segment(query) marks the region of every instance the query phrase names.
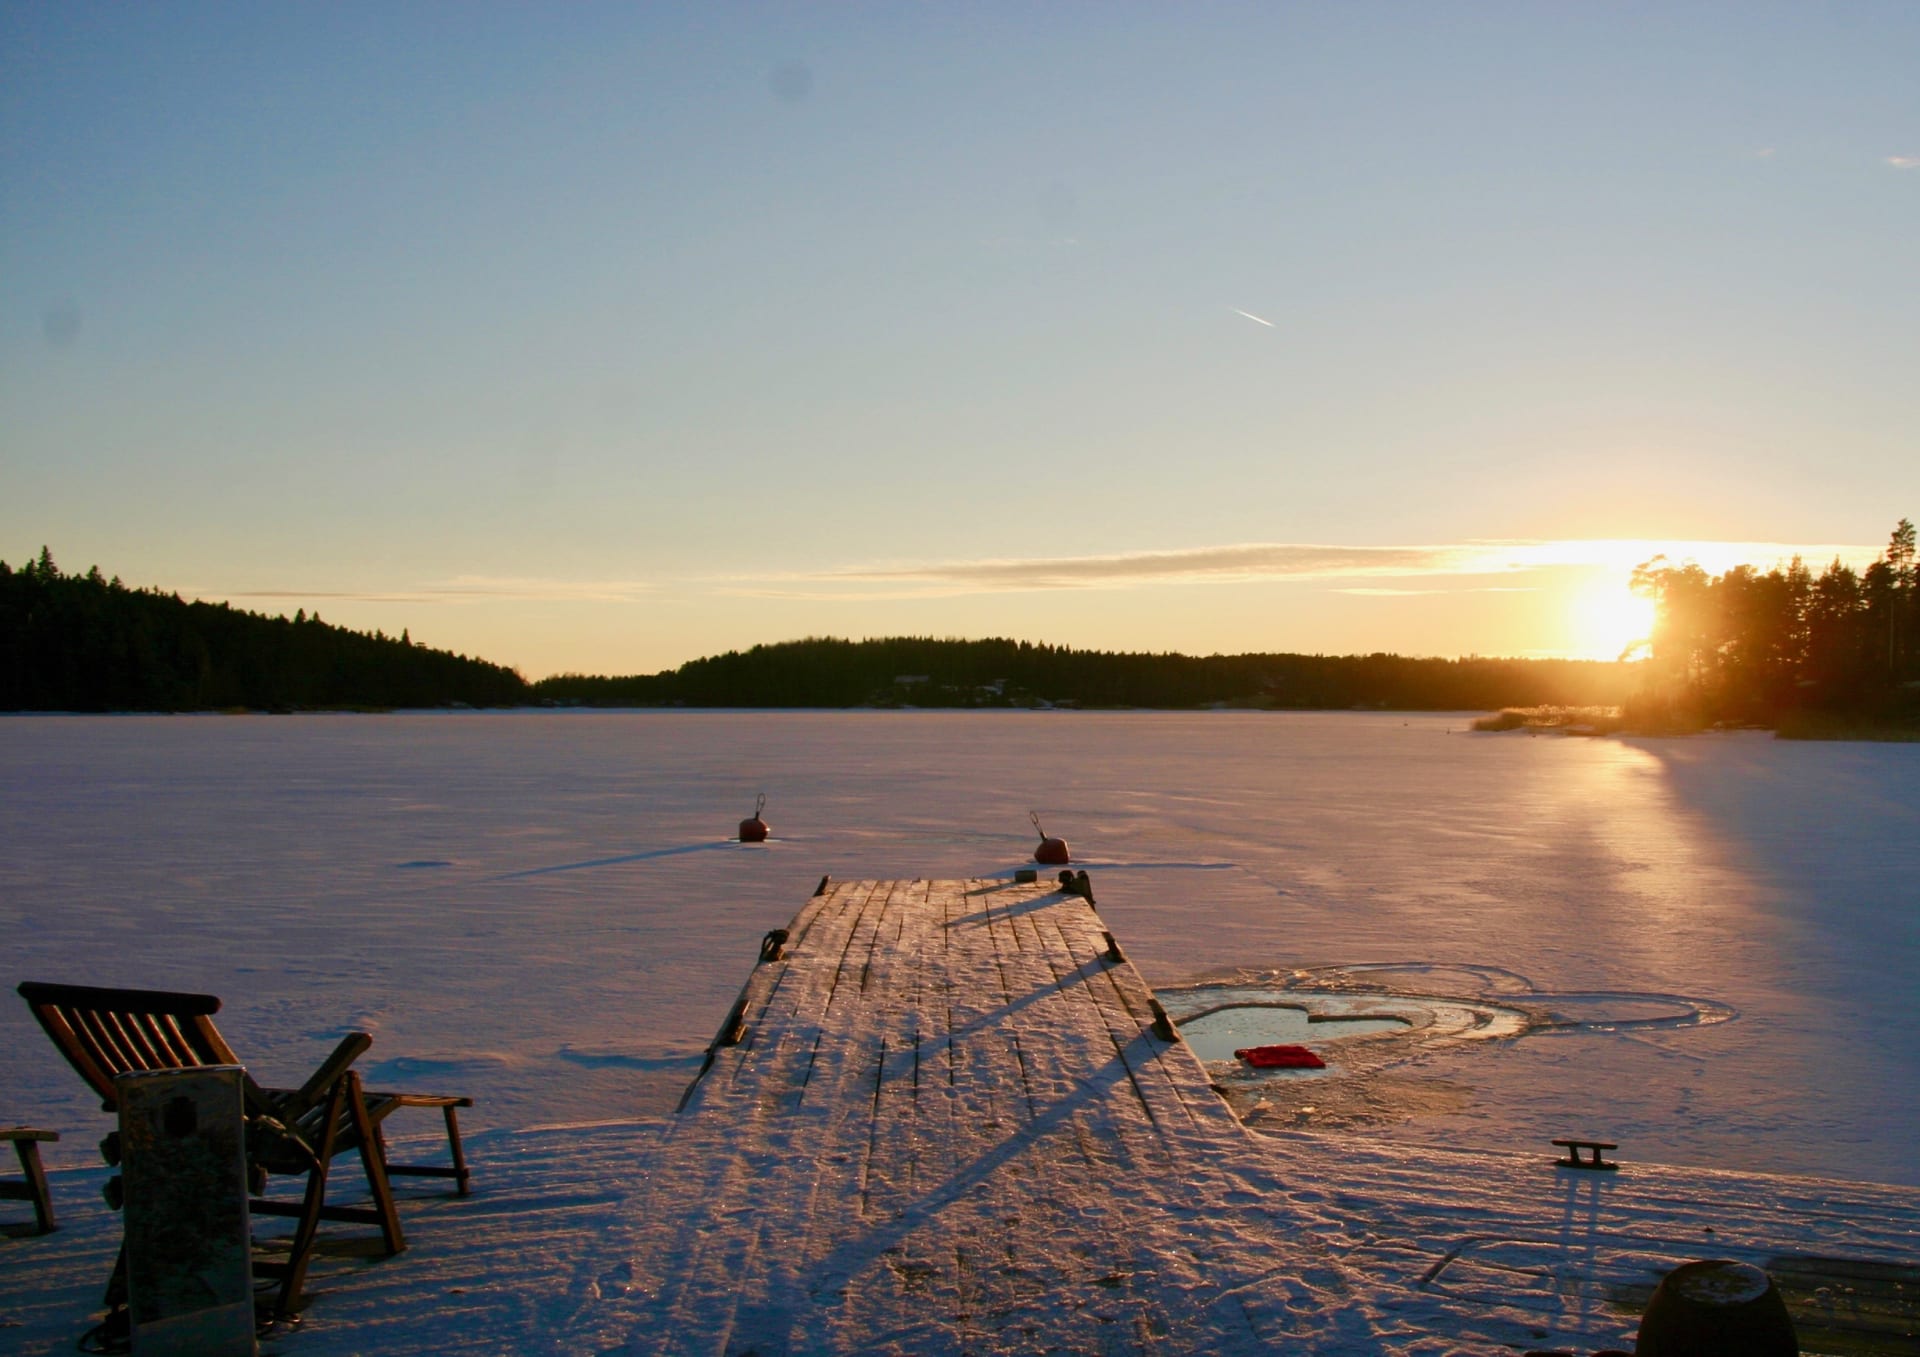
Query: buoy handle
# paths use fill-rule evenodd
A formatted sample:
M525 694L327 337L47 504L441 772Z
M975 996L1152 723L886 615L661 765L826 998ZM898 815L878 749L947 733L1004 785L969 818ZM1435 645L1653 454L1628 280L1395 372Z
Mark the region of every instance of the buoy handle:
M763 791L757 797L753 818L757 819L760 818L767 799L766 795Z
M1045 833L1038 816L1037 811L1030 811L1030 818L1037 832L1043 841L1046 837Z

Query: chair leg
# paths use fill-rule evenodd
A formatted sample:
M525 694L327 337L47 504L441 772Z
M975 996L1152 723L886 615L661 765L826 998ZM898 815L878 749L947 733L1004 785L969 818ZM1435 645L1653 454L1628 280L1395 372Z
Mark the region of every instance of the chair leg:
M357 1139L362 1164L390 1256L403 1251L406 1247L387 1171L385 1146L382 1131L368 1116L359 1073L350 1070L342 1080L349 1086L349 1112Z
M458 1196L469 1195L469 1182L470 1174L465 1161L458 1125L455 1105L450 1103L443 1108Z
M23 1196L31 1202L35 1212L37 1229L41 1233L47 1233L56 1228L49 1187L40 1156L38 1140L24 1136L12 1140L24 1178L24 1189L12 1184L7 1185L11 1190L1 1195L11 1198Z
M327 1180L341 1116L345 1113L350 1081L356 1077L350 1074L335 1083L327 1101L321 1143L314 1147L318 1162L310 1172L297 1225L274 1313L277 1318L289 1318L297 1312L304 1277L309 1263L325 1198ZM350 1093L358 1106L357 1083Z

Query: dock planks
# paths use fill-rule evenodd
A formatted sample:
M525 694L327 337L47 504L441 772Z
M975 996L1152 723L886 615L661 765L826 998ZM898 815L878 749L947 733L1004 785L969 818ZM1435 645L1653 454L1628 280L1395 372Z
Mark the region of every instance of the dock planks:
M717 1051L668 1132L664 1156L679 1167L654 1189L659 1217L679 1220L655 1261L666 1323L652 1350L684 1352L1075 1350L1136 1352L1178 1332L1183 1350L1204 1334L1213 1351L1261 1351L1268 1337L1207 1267L1208 1234L1245 1227L1207 1210L1210 1193L1235 1191L1212 1161L1243 1148L1247 1136L1188 1049L1152 1035L1151 991L1130 963L1108 960L1104 924L1088 901L1041 884L921 880L834 883L798 914L783 960L757 967L744 992L742 1039Z

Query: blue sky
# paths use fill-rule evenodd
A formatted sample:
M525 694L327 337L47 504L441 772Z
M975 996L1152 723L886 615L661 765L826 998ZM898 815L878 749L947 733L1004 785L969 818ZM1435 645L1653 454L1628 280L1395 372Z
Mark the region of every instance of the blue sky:
M304 608L547 673L652 671L707 652L810 634L996 635L1129 649L1592 653L1606 645L1593 609L1635 553L1870 555L1920 502L1913 373L1920 370L1920 9L1909 5L929 6L55 5L0 3L0 558L52 548L60 563L276 612ZM1595 545L1495 559L1460 549L1485 542Z

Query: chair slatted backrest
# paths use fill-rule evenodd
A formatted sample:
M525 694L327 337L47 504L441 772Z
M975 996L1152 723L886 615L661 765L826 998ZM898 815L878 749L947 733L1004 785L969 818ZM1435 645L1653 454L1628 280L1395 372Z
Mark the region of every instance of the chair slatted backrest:
M130 1072L242 1064L210 1020L220 1007L219 998L209 995L26 982L17 986L43 1028L82 1077L102 1097L104 1110L117 1110L114 1077Z

